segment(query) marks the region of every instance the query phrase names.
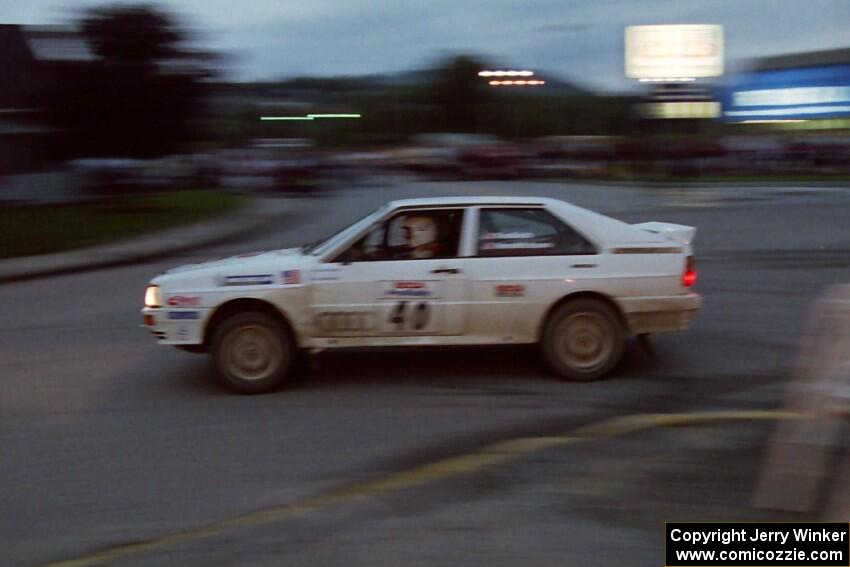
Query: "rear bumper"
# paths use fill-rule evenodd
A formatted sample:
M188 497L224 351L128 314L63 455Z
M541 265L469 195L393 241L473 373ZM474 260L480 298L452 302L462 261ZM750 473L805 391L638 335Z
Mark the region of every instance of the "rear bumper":
M630 331L634 334L643 334L686 330L695 314L702 304L702 296L695 293L682 294L684 295L619 298L617 300Z

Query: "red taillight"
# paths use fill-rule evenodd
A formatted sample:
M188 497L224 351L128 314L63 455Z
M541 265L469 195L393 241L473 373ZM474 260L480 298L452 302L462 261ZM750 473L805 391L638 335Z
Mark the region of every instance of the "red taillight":
M145 325L151 327L156 325L155 317L153 315L149 314L144 314L143 316L143 320Z
M697 279L697 272L696 272L694 260L692 256L688 256L686 262L685 270L682 277L682 283L684 287L691 287L696 283Z

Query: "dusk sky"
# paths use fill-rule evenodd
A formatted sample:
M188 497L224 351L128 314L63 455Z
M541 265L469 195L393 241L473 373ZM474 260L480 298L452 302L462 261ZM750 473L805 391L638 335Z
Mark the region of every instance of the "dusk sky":
M629 24L699 23L720 24L725 28L727 63L758 56L850 46L850 0L464 0L162 0L154 3L177 15L196 32L204 45L234 55L228 67L233 79L271 79L296 75L337 75L400 71L426 67L443 55L469 51L508 65L541 70L592 88L615 91L630 88L623 72L623 29ZM41 0L0 0L0 20L4 23L43 24L67 23L78 9L104 2Z

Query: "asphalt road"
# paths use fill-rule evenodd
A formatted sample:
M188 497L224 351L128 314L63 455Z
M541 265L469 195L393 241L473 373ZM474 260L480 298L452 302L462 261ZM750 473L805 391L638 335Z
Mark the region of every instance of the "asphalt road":
M283 216L278 231L196 254L140 265L0 286L0 564L36 565L120 549L128 552L100 558L119 565L370 565L482 563L498 564L662 564L659 521L674 518L735 520L757 516L746 504L768 424L666 431L538 452L463 475L444 475L411 487L325 500L303 512L227 524L214 533L164 540L168 535L295 502L476 450L487 443L519 436L549 435L623 414L774 407L780 402L807 307L826 285L850 281L850 191L718 188L681 191L528 182L412 183L399 181L356 187L315 201L304 214ZM450 195L533 194L561 197L629 221L661 220L698 226L696 250L704 308L689 332L655 338L655 358L631 344L614 378L591 384L561 383L551 378L533 347L326 353L295 387L262 397L231 396L208 379L206 358L157 346L139 323L140 296L148 279L170 266L252 250L291 246L325 235L394 197ZM142 541L161 542L149 548L126 546Z

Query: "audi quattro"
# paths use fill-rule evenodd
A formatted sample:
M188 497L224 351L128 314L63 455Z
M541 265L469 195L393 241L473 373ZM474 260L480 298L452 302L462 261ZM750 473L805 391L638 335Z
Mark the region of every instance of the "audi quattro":
M692 246L696 228L660 222L631 225L556 199L523 197L459 198L395 200L315 245L245 255L172 269L154 278L146 290L142 314L145 325L161 344L210 354L214 373L228 387L239 393L264 393L277 387L289 377L297 352L346 347L539 343L545 358L560 378L578 381L596 380L610 372L621 357L626 336L686 330L702 299L690 289L696 280Z

